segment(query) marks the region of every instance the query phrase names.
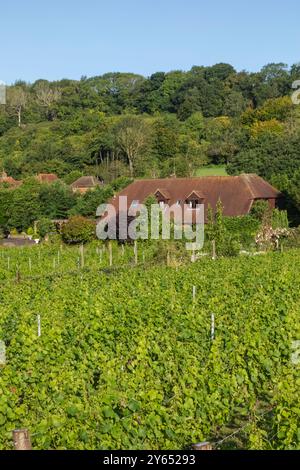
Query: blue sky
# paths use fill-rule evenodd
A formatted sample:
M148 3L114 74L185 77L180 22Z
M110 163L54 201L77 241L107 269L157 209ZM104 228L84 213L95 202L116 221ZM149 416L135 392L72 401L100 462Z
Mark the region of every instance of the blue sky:
M79 79L83 75L92 76L111 71L127 71L148 75L156 71L166 71L178 69L186 70L195 65L210 65L220 62L229 62L239 70L256 71L269 62L284 62L290 65L300 61L300 0L122 0L72 0L53 0L46 2L35 0L0 0L0 35L1 47L0 80L11 83L18 79L33 81L39 78L53 80L63 78Z

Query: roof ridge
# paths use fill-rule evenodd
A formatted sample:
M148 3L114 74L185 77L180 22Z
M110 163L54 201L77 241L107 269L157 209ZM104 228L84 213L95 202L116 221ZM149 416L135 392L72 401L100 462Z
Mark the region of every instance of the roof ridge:
M144 178L146 179L140 178L134 179L133 183L136 182L157 181L168 181L189 180L209 179L218 178L225 179L229 179L240 178L238 177L242 175L209 175L205 176L201 176L185 177L171 178L173 177L165 178Z
M252 187L251 188L250 183L248 179L246 178L250 175L254 175L257 176L254 174L248 174L244 173L240 175L239 174L239 178L244 182L252 197L252 198L256 198L255 197Z

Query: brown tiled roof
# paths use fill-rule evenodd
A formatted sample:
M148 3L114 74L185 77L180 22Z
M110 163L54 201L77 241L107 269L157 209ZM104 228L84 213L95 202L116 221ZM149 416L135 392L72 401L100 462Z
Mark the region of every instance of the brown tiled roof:
M154 193L156 195L158 193L159 193L167 200L171 199L170 198L170 194L169 191L163 188L164 189L158 188L157 189Z
M200 199L204 199L204 194L199 191L195 190L194 190L184 199L188 199L195 195L196 197Z
M71 187L75 189L78 188L92 188L96 186L101 184L95 176L83 176L81 177L71 184Z
M36 178L42 183L50 183L54 181L58 180L58 178L56 174L50 173L51 174L43 173L39 173Z
M4 171L0 177L0 184L5 183L12 187L17 187L21 185L22 183L22 181L15 180L13 177L7 176L7 175Z
M179 200L184 201L194 192L203 198L206 211L209 204L214 209L220 199L223 205L223 212L225 216L236 216L248 214L252 204L255 199L277 199L281 197L281 193L260 177L254 174L244 174L237 176L213 176L193 178L148 179L142 180L137 180L124 189L110 201L118 209L118 195L127 196L127 203L129 207L134 199L142 203L150 195L154 195L158 188L168 193L169 197L168 202L170 206Z

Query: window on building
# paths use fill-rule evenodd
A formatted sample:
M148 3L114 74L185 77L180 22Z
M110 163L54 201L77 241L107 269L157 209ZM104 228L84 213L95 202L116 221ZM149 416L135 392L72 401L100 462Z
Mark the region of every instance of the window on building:
M196 199L190 199L192 200L188 200L187 199L186 204L188 204L189 208L192 209L196 209L199 204L201 203L200 200Z

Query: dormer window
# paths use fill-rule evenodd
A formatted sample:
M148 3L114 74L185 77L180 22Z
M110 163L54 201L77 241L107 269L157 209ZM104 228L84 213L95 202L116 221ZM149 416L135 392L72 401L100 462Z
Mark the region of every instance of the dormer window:
M156 198L161 209L164 209L166 205L168 205L170 198L169 192L167 190L163 189L157 189L157 190L154 194Z
M203 204L204 200L204 196L198 191L191 191L193 192L189 194L185 201L185 205L186 203L190 209L197 209L197 205L199 205Z
M197 204L198 206L200 203L201 202L195 199L193 200L189 200L188 203L190 209L195 209L197 208Z

